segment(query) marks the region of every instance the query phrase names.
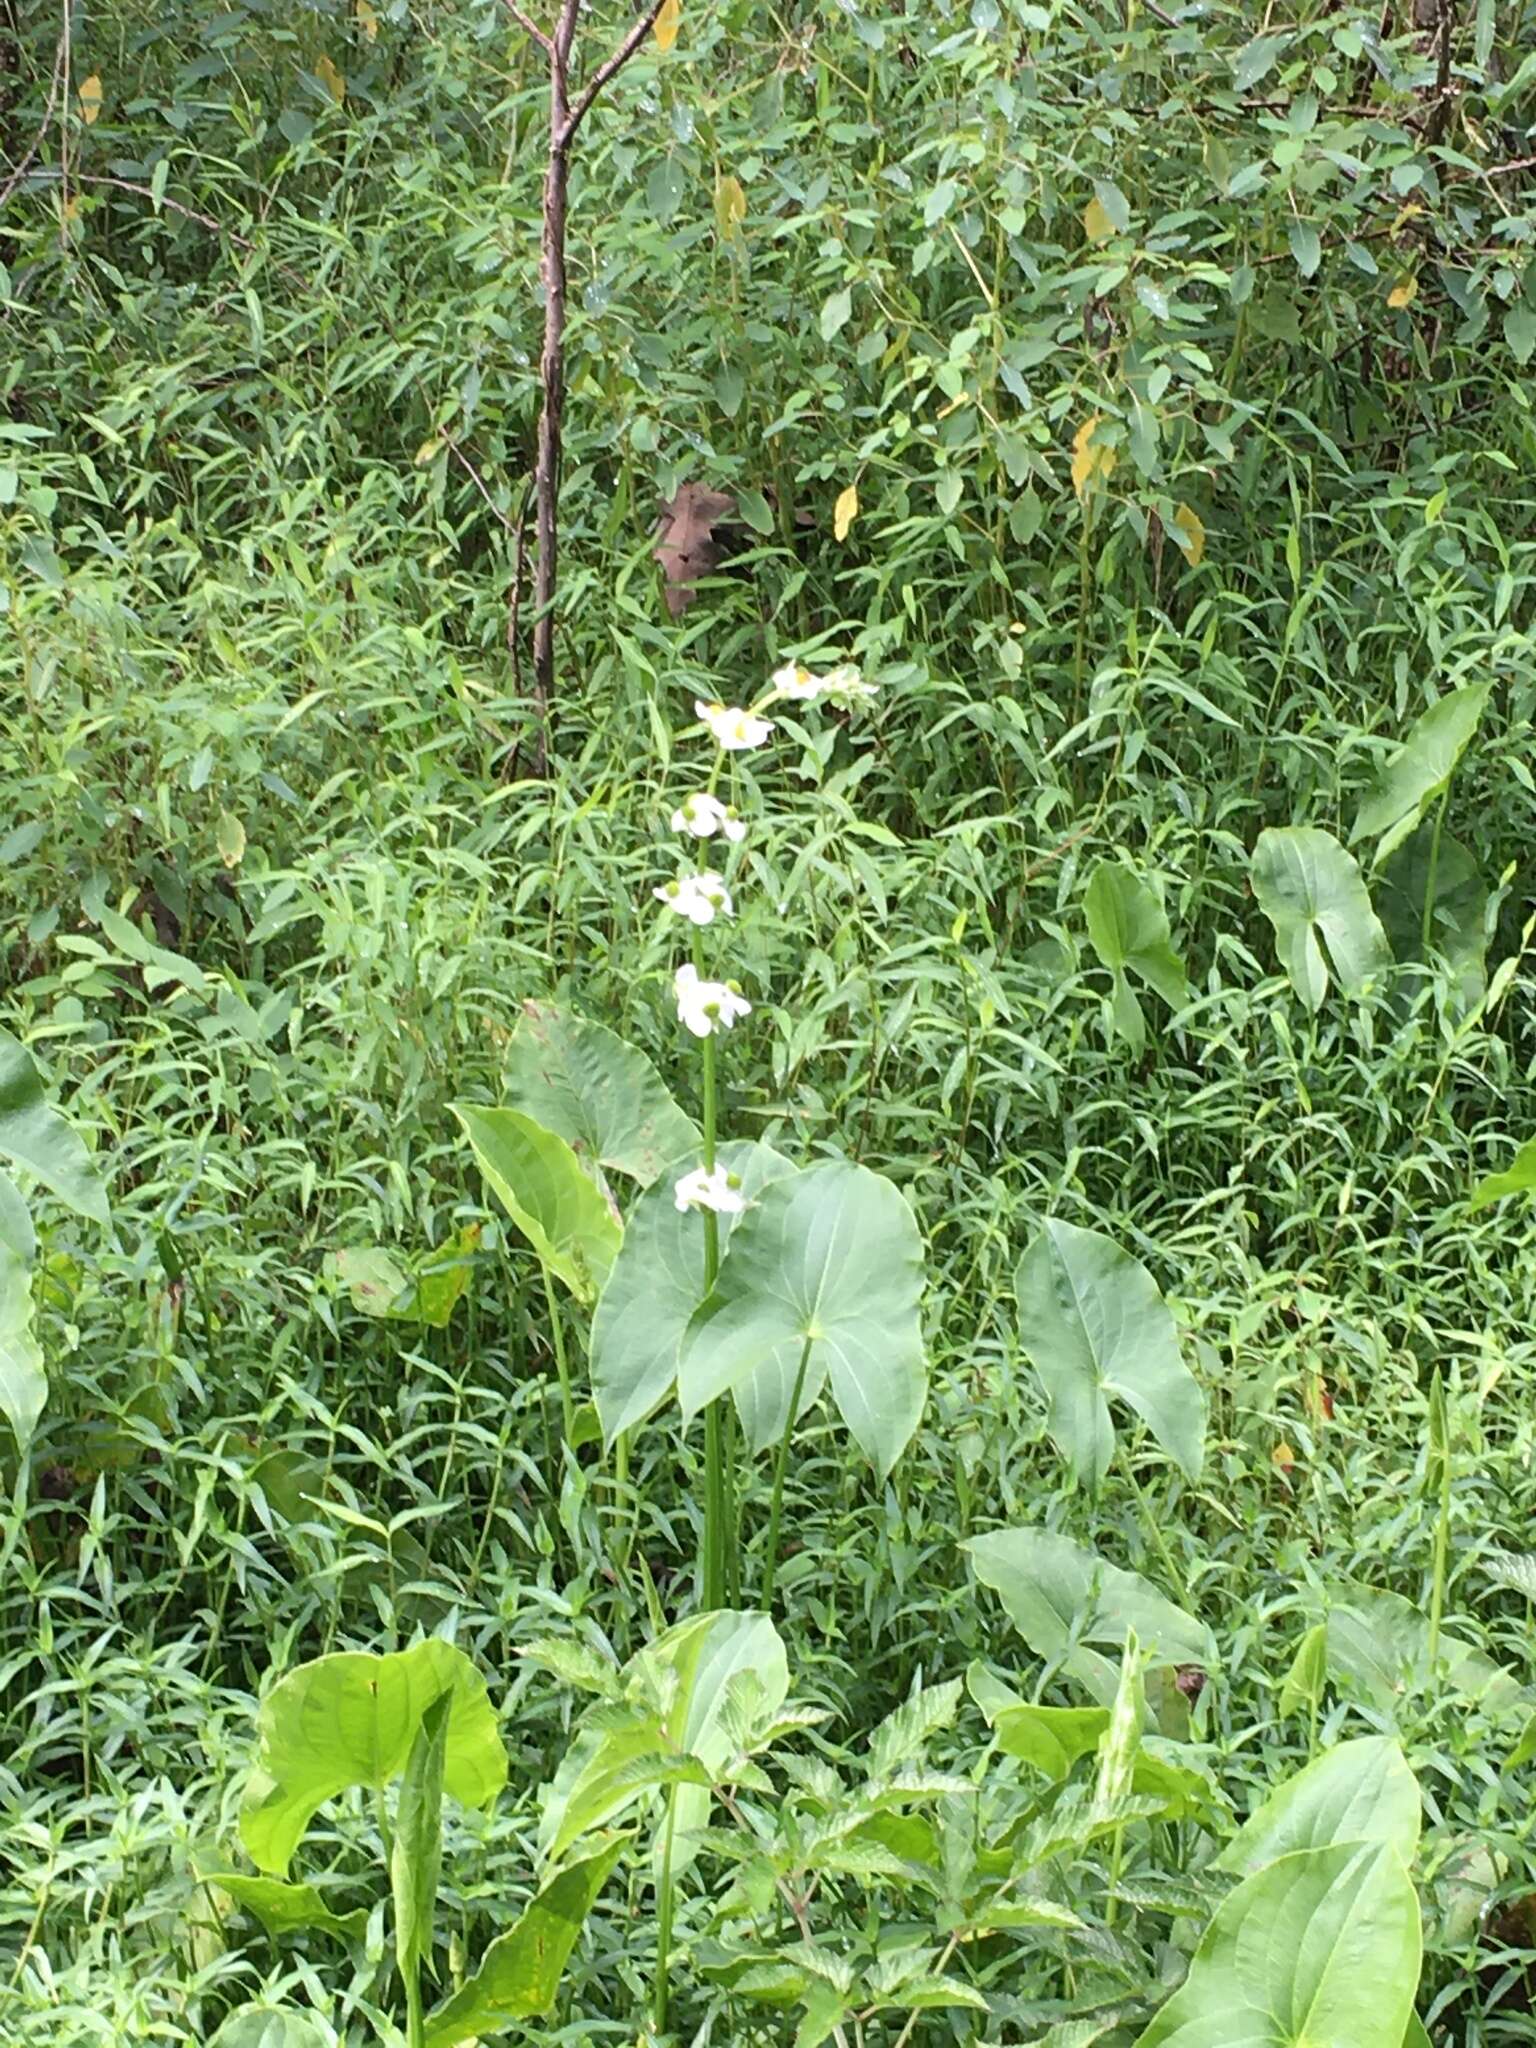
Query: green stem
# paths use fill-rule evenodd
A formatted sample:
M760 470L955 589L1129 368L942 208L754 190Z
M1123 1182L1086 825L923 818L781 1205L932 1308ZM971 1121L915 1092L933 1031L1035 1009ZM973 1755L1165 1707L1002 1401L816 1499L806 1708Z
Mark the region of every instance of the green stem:
M777 1573L782 1498L792 1437L799 1410L813 1341L808 1336L803 1344L785 1427L776 1458L767 1538L761 1606L764 1613L772 1616Z
M1451 1504L1452 1467L1448 1426L1445 1426L1443 1440L1438 1448L1439 1474L1438 1516L1434 1542L1430 1607L1428 1626L1427 1659L1430 1670L1434 1669L1438 1654L1447 1576Z
M426 2034L418 1963L407 1973L405 1984L407 2007L407 2048L425 2048Z
M1181 1603L1188 1604L1188 1590L1183 1574L1175 1562L1156 1517L1153 1513L1133 1466L1127 1458L1125 1466L1143 1521Z
M1426 872L1425 894L1422 910L1421 935L1425 964L1428 964L1433 935L1434 912L1443 827L1449 795L1448 782L1436 810Z
M561 1392L564 1441L568 1444L573 1441L575 1428L575 1405L562 1321L551 1272L548 1264L541 1260L541 1270L548 1309L555 1357ZM553 1485L555 1475L550 1476Z
M722 1398L715 1399L705 1409L705 1501L701 1594L704 1611L724 1609L727 1599L728 1508ZM702 1040L703 1076L703 1164L708 1173L716 1167L717 1093L716 1048L713 1033ZM713 1289L719 1268L719 1221L714 1210L703 1210L704 1243L704 1293L706 1298Z
M655 2030L658 2036L664 2035L667 2027L669 1998L669 1969L673 1922L673 1881L672 1870L678 1787L674 1784L668 1791L662 1866L660 1874L657 1917L657 1956L653 1995L653 2014Z

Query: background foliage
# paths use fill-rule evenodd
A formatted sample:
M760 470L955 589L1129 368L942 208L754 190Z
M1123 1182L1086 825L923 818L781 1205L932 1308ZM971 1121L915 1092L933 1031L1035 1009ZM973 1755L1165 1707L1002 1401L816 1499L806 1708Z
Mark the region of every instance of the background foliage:
M694 1449L643 1435L623 1487L593 1455L550 1461L547 1316L535 1269L487 1213L448 1104L490 1100L520 1001L557 994L650 1049L693 1109L652 902L656 819L677 796L668 740L698 693L741 702L786 652L857 658L883 685L866 742L808 721L766 780L737 969L758 1009L727 1061L731 1128L803 1159L842 1149L899 1181L930 1240L933 1391L916 1445L879 1485L827 1414L793 1475L783 1587L796 1690L834 1710L827 1741L852 1743L914 1687L1020 1648L957 1545L1000 1523L1046 1523L1145 1573L1210 1625L1225 1660L1199 1711L1212 1765L1239 1812L1308 1750L1279 1693L1305 1631L1346 1579L1422 1602L1433 1559L1427 1395L1436 1368L1454 1389L1450 1623L1528 1683L1528 1605L1485 1562L1524 1545L1533 1499L1531 1208L1465 1200L1536 1126L1531 929L1535 30L1524 0L1445 5L789 4L688 0L676 49L641 55L584 131L574 182L561 690L550 781L533 782L507 617L536 407L542 65L503 9L487 3L48 9L0 8L0 952L1 1020L33 1047L111 1179L114 1232L38 1204L50 1407L27 1461L8 1455L0 1634L0 2017L12 2042L197 2041L258 1985L319 1977L303 1949L229 1942L196 1883L229 1842L261 1674L335 1646L391 1648L444 1623L490 1673L525 1799L475 1833L456 1910L472 1947L529 1885L532 1791L566 1746L570 1694L513 1653L558 1622L629 1653L689 1599ZM1425 2011L1436 2039L1528 2039L1529 1793L1443 1683L1385 1701L1346 1682L1323 1710L1330 1730L1399 1723L1427 1794ZM1048 1217L1110 1233L1162 1286L1211 1409L1204 1476L1192 1485L1123 1414L1120 1452L1097 1491L1072 1488L1014 1319L1013 1271ZM1266 828L1350 834L1411 721L1467 685L1489 694L1444 801L1373 865L1374 821L1353 841L1393 960L1311 1002L1286 978L1249 858ZM473 1280L444 1328L365 1317L329 1255L383 1245L405 1263L466 1247ZM688 482L731 494L731 557L675 618L651 558L657 509ZM571 1996L594 2030L632 2029L638 1923L619 1902L588 1941ZM1175 1923L1154 1913L1106 1964L1144 1992L1168 1978ZM1037 1985L1000 2038L1033 2039L1056 2011ZM359 1811L332 1843L343 1870L367 1826ZM985 2038L940 2013L920 2039Z

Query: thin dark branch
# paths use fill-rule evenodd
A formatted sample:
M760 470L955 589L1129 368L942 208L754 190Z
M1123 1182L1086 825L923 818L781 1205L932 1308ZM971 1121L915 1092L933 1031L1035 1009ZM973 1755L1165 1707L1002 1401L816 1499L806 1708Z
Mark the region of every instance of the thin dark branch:
M516 22L548 55L553 53L553 40L547 33L540 29L514 0L503 0L503 4Z
M562 141L567 146L600 92L613 76L633 57L652 30L666 0L651 0L646 11L636 19L619 46L595 71L566 119L562 133Z
M51 122L63 75L67 45L65 37L61 36L57 45L51 83L42 121L25 153L0 192L0 207L9 200L34 159Z

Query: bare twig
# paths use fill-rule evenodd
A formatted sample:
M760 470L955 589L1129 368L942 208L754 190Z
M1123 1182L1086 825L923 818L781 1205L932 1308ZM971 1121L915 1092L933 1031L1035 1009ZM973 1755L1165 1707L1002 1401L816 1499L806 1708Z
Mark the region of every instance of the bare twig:
M49 92L42 120L27 149L0 192L0 206L4 206L22 180L34 159L51 123L64 72L67 44L62 34L57 45Z
M553 52L553 42L551 37L538 27L514 0L503 0L504 5L517 23L547 54Z
M583 0L562 0L554 30L548 37L525 16L515 0L503 2L546 52L550 77L548 153L542 203L541 277L546 311L540 369L543 398L538 426L534 478L536 561L533 643L533 693L536 717L535 772L545 771L555 682L555 607L558 561L558 513L565 395L566 243L570 149L579 127L601 90L636 53L653 26L665 0L649 0L615 51L597 68L573 106L570 95L570 60Z

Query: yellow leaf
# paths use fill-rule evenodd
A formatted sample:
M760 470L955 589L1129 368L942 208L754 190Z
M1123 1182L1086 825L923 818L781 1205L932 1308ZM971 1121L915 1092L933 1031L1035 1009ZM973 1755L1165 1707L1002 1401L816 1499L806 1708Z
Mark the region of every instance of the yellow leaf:
M1411 275L1402 279L1389 293L1387 303L1391 309L1402 309L1411 304L1416 297L1417 289L1417 279Z
M414 466L423 466L435 459L444 444L437 438L432 438L422 443L414 456Z
M1271 1452L1271 1461L1275 1469L1284 1477L1288 1477L1296 1464L1296 1453L1289 1443L1282 1440Z
M65 222L73 222L80 217L81 209L81 202L78 194L71 194L62 207L62 217Z
M1174 524L1183 536L1182 544L1191 566L1199 566L1205 552L1206 536L1203 523L1196 512L1188 504L1180 503L1175 509Z
M315 73L338 104L345 102L347 88L345 78L329 55L323 53L316 62Z
M859 510L859 500L856 486L849 484L837 498L834 510L834 537L838 542L844 541Z
M728 174L717 182L715 197L715 212L721 233L728 236L739 233L747 211L746 196L738 178Z
M1089 202L1082 215L1082 223L1086 236L1095 243L1108 239L1115 232L1107 211L1096 197Z
M85 125L93 125L101 112L104 99L102 81L99 75L93 73L81 83L78 93L81 115Z
M1074 437L1071 471L1073 487L1081 503L1086 501L1090 484L1095 480L1106 481L1116 465L1117 451L1109 444L1094 444L1093 437L1103 417L1096 412L1077 431Z
M355 0L355 16L366 40L371 44L377 40L379 29L379 16L369 0Z
M216 838L221 860L227 869L233 870L239 867L246 851L246 836L243 824L237 817L227 811L220 814L216 829Z
M677 41L681 18L681 0L664 0L654 24L654 35L659 49L664 53L670 52Z

